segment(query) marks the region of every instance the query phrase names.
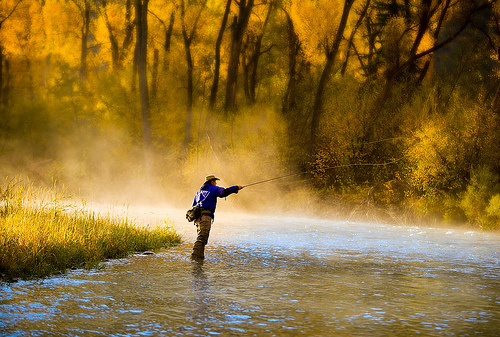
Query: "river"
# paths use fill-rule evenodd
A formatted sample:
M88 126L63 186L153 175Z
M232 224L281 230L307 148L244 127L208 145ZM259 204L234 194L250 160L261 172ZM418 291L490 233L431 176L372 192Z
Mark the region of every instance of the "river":
M21 281L0 286L0 335L6 336L265 336L500 336L500 234L460 228L446 228L329 220L304 217L276 217L222 213L216 217L203 264L190 261L190 251L194 237L194 226L184 220L182 212L151 208L130 208L125 211L132 220L146 224L162 223L164 219L170 219L184 238L184 243L177 247L160 251L153 255L134 255L128 258L106 262L105 268L97 270L73 270L66 274L37 281Z

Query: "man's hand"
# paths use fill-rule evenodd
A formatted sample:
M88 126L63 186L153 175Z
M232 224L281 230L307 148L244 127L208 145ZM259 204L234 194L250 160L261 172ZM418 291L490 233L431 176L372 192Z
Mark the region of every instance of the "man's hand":
M238 190L240 190L244 188L244 186L238 185Z

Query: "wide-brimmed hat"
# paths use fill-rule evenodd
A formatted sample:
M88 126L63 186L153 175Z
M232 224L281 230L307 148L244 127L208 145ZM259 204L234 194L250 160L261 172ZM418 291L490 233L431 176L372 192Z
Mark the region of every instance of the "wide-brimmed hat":
M205 182L208 182L214 180L221 180L218 178L214 176L216 175L207 175L205 178Z

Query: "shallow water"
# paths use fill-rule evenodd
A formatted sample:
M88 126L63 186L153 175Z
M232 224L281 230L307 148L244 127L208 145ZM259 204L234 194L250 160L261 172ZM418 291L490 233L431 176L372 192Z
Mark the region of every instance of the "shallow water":
M0 334L8 336L39 336L44 335L89 336L181 336L237 335L249 336L495 336L500 334L500 235L457 229L430 228L296 218L231 215L218 216L213 227L204 263L191 262L189 258L195 227L184 222L180 213L166 214L159 210L137 209L137 221L152 223L168 217L176 221L176 228L185 238L185 244L147 256L138 255L125 259L108 262L105 269L90 271L76 270L66 275L38 281L20 282L0 286Z

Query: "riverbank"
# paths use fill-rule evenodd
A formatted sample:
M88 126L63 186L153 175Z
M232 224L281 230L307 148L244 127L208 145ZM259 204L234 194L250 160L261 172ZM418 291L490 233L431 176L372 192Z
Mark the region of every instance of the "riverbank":
M141 227L128 220L99 215L80 207L63 202L62 193L53 189L37 189L32 186L11 182L0 189L0 278L4 281L39 278L64 272L72 268L98 268L101 262L107 259L120 258L135 252L140 252L178 245L182 238L165 222L165 226Z

